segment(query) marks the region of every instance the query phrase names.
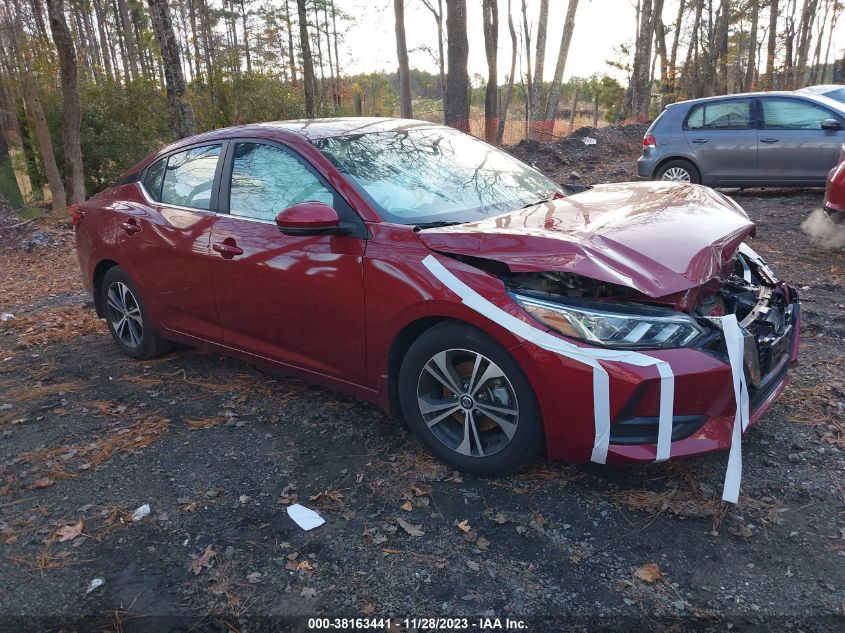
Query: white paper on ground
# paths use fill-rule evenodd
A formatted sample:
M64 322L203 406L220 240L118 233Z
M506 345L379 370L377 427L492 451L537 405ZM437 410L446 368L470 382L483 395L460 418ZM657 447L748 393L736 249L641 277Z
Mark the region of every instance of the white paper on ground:
M149 504L144 504L136 509L133 513L131 519L133 522L137 522L141 520L150 514L151 509Z
M287 507L287 512L290 518L300 526L303 530L307 531L320 526L326 522L317 512L299 504L294 504Z

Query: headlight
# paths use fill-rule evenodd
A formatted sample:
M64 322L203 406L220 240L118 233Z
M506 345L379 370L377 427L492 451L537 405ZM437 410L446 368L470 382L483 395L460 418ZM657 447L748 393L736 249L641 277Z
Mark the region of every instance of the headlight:
M688 346L705 331L693 319L686 315L668 310L645 308L642 313L621 311L615 312L578 305L565 305L512 293L515 300L539 321L564 335L582 340L588 343L610 347L631 348L672 348Z

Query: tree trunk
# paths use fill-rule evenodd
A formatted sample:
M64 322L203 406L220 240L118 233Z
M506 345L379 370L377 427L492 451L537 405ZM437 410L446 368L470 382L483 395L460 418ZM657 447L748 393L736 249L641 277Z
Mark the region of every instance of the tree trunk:
M568 52L571 42L575 26L574 22L578 4L578 0L569 0L555 71L544 116L545 120L553 120L557 111L561 90L563 76L568 56Z
M768 34L767 53L766 76L766 88L771 91L776 87L775 74L775 63L776 57L777 35L778 0L770 0L769 30Z
M749 41L748 61L743 86L744 91L751 91L753 87L755 72L757 65L756 51L758 32L759 10L759 3L753 0L750 4L752 12L751 19L751 27Z
M307 17L306 0L296 0L298 10L300 39L303 63L303 78L306 114L307 118L313 118L315 114L314 75L314 70L310 47L309 38L307 27Z
M400 116L407 119L412 118L412 112L410 86L410 75L408 55L406 43L404 19L404 0L394 0L395 26L395 31L398 66L400 109Z
M114 80L117 74L116 69L112 65L112 52L109 38L107 34L105 22L104 23L105 13L101 8L100 0L93 0L92 3L94 8L100 42L100 47L102 55L106 77L110 80Z
M526 97L525 101L526 113L526 123L533 119L531 110L532 102L531 95L533 95L532 59L531 40L531 34L527 16L526 0L522 0L523 33L523 37L526 54L526 60L527 72L525 76L525 80L527 84L527 89L524 93ZM530 127L526 135L530 137Z
M48 0L47 5L51 31L58 54L60 68L62 95L62 134L64 149L65 172L68 178L69 192L65 203L77 204L85 201L85 188L80 137L81 109L78 88L76 55L72 38L66 22L63 10L63 0Z
M518 48L516 31L513 22L511 7L511 0L508 0L508 25L511 38L512 48L512 54L510 71L508 79L508 86L502 102L501 112L498 125L496 144L501 146L510 102L512 98Z
M466 0L447 0L447 18L448 64L446 102L444 110L444 122L465 132L469 132L469 99L468 90L469 80L467 68L468 52L468 42L466 24Z
M797 88L806 84L807 80L807 73L808 69L807 64L812 36L812 28L815 18L817 10L818 0L804 0L798 32L799 37L798 41L797 62L792 87Z
M242 21L243 37L245 52L247 67L247 72L251 74L252 70L251 53L249 39L250 38L247 20L247 15L245 9L245 4L244 0L240 0L241 17Z
M536 122L542 120L545 113L544 100L544 82L543 78L544 68L549 5L549 0L540 0L540 4L536 44L535 63L531 94L531 121Z
M498 32L498 7L497 0L482 0L483 24L485 51L488 69L488 78L485 93L485 140L490 143L494 143L497 135L497 111L498 107L497 62Z
M667 102L673 102L677 100L677 56L682 22L686 5L685 0L680 0L677 17L674 28L673 41L668 64L667 79L668 92L664 94L664 104Z
M161 51L162 64L164 69L166 88L170 110L170 125L172 135L177 139L196 134L196 126L193 109L187 98L187 88L183 74L178 45L173 28L168 4L168 0L147 0L152 18L153 25Z
M569 133L571 133L574 127L575 120L579 95L579 84L576 80L574 87L574 92L569 115Z
M122 28L123 36L127 52L127 57L132 79L137 79L139 75L140 60L134 32L130 18L128 6L126 0L116 0L119 11L119 15Z
M288 0L285 0L285 17L287 32L289 65L291 74L291 82L293 87L297 87L296 59L294 52L292 22L290 16L290 12Z
M626 95L623 115L641 118L647 117L650 104L651 52L651 47L656 27L656 16L662 9L662 0L656 0L652 6L652 0L642 0L639 27L636 41L631 80Z

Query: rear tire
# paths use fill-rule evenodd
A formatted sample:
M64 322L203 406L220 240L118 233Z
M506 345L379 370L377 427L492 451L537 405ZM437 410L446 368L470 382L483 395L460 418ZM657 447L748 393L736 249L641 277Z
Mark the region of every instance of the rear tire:
M674 159L665 163L659 168L655 174L655 180L691 183L694 184L701 184L701 178L700 173L696 166L689 161L682 159Z
M108 270L104 276L100 294L107 325L116 344L127 355L136 359L151 359L162 355L170 351L172 347L171 343L158 337L153 323L140 292L128 273L118 265Z
M487 334L475 328L453 321L445 321L425 331L408 349L399 371L399 393L401 406L408 425L428 450L448 465L460 471L481 475L505 475L521 469L534 459L542 447L544 436L539 408L532 388L521 368L505 349Z

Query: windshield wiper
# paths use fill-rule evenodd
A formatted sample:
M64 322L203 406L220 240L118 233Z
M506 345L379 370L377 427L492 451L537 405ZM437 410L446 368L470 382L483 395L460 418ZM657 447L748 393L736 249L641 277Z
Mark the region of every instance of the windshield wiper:
M528 203L521 207L521 209L526 209L526 208L549 202L556 198L552 196L547 198L546 198L535 201Z
M457 221L433 221L431 222L419 223L414 226L414 230L419 230L423 229L444 227L458 225L464 223Z

